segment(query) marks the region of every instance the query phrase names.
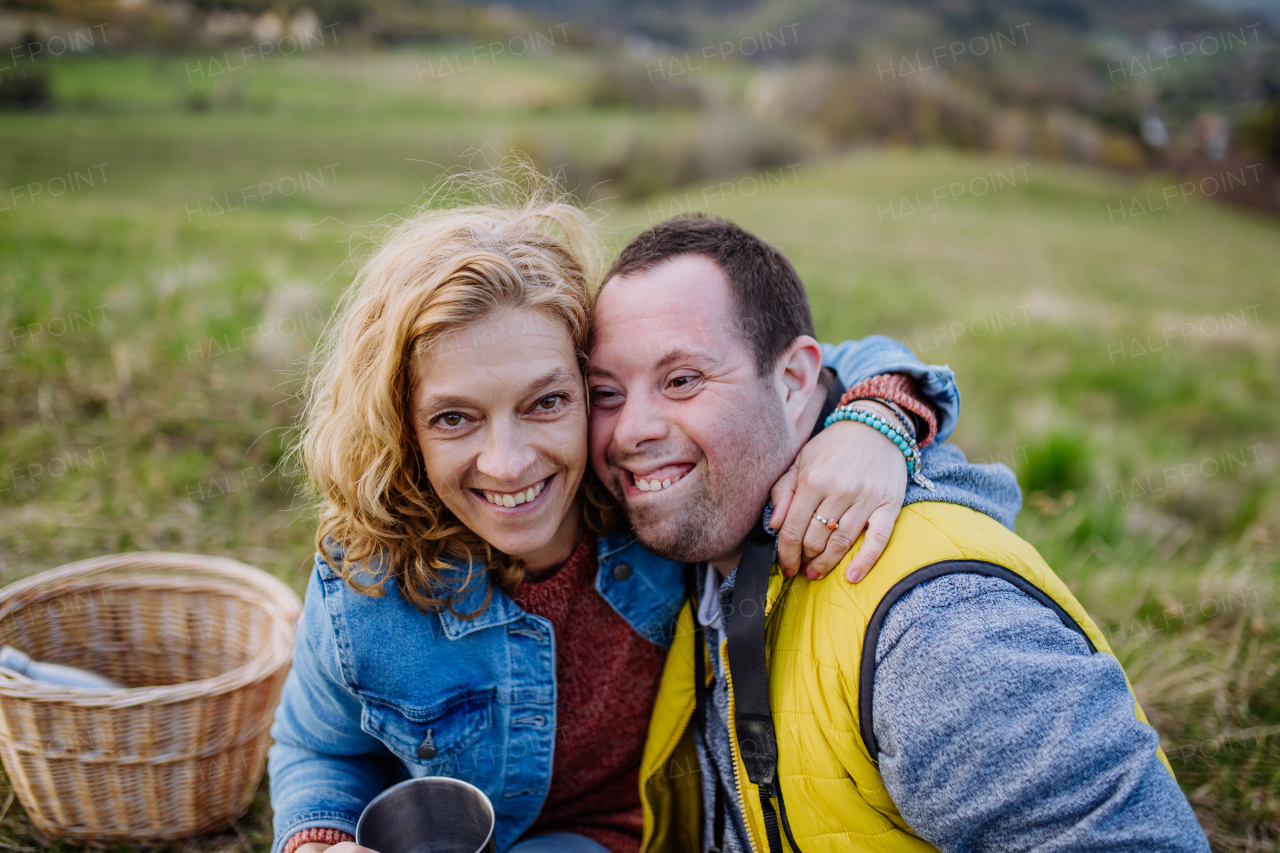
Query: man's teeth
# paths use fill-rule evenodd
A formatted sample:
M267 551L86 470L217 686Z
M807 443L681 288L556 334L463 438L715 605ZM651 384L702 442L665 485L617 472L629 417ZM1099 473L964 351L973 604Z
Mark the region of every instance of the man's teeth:
M523 491L512 493L501 493L485 491L483 493L487 501L495 505L511 508L534 500L544 488L545 480Z
M636 476L635 481L637 488L642 491L656 491L667 488L682 479L683 474L678 474L661 480L655 479L646 479Z

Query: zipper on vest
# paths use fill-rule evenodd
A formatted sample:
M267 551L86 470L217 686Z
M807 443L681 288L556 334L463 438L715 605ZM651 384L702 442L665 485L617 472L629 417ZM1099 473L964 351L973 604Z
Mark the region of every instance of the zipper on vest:
M738 769L741 760L734 722L735 716L735 703L731 672L727 661L727 638L721 641L720 654L722 669L726 676L728 700L728 731L733 759L733 772L735 785L739 798L739 807L742 813L744 827L751 853L755 853L760 849L754 836L744 787ZM709 742L706 749L711 750Z

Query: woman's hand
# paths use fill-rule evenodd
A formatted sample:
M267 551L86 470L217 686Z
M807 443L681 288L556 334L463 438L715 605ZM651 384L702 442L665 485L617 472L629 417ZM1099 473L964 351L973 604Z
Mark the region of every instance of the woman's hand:
M368 848L360 846L352 841L344 841L334 845L328 845L322 842L309 842L298 847L294 853L378 853Z
M906 460L896 446L876 429L855 421L840 421L822 430L804 446L794 463L774 487L771 494L775 510L769 525L780 528L777 559L788 577L803 569L811 580L825 576L842 560L864 529L868 530L863 545L846 568L846 579L855 583L867 574L884 551L903 503L907 482ZM838 521L838 529L832 532L814 517L815 512L827 519ZM870 403L861 403L882 413L891 424L895 422L886 408Z

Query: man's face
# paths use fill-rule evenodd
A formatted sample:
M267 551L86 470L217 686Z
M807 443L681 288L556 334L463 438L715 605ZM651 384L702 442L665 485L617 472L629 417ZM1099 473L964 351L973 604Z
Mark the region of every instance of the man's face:
M738 332L728 281L714 261L699 255L681 255L636 276L613 279L600 295L595 312L588 384L591 399L590 460L601 479L624 504L640 543L661 556L684 561L716 561L734 558L759 516L772 485L786 469L792 455L788 424L774 376L758 377L748 344Z

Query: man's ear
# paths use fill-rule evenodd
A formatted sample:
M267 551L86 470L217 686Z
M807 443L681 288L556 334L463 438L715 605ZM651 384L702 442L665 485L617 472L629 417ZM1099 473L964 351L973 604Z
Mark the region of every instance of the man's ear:
M822 355L819 342L811 336L803 335L796 338L779 358L777 372L779 388L788 419L793 422L799 421L817 388L822 365Z

